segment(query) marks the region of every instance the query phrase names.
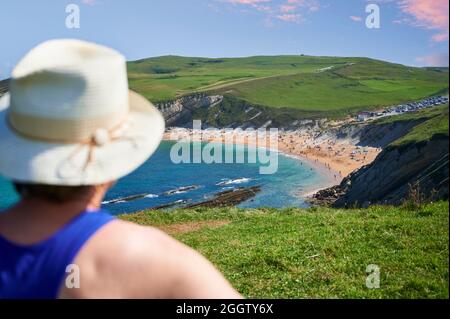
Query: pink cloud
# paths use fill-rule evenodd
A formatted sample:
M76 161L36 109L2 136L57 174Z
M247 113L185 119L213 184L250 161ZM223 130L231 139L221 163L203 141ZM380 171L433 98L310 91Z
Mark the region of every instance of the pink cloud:
M318 1L316 0L287 0L287 5L296 7L297 8L305 8L312 12L317 11L320 9L320 6Z
M259 5L254 8L259 11L268 12L272 11L272 8L269 6Z
M362 21L362 17L358 16L350 16L350 19L356 22L358 22Z
M298 23L303 21L303 13L307 12L312 13L318 11L320 8L319 0L282 0L282 3L272 0L216 0L217 2L228 3L237 6L246 6L248 9L240 12L247 12L251 9L265 14L265 25L272 26L274 21L279 20L286 22Z
M225 2L231 3L234 4L251 5L255 5L257 4L271 2L271 0L226 0Z
M83 5L84 4L94 6L92 5L96 4L96 0L82 0Z
M267 12L273 11L272 10L271 6L266 5L272 1L273 0L224 0L221 2L226 2L235 5L245 5L249 6L258 11Z
M290 5L286 4L287 5L282 5L280 8L281 12L285 12L283 13L295 11L298 8L294 5Z
M414 25L436 31L439 32L432 37L433 41L440 42L447 41L449 38L449 0L400 0L400 7L403 12L412 16L415 20Z
M432 36L432 40L438 42L448 41L449 37L449 0L365 0L368 2L375 2L383 4L390 3L396 3L400 9L406 16L397 19L392 22L395 24L408 24L417 27L419 27L437 31L437 33Z
M277 15L277 18L283 21L288 22L292 22L299 23L301 20L301 15L299 14L284 14L280 15Z
M400 18L402 19L396 19L392 21L392 23L400 25L409 23L410 22L409 19L405 18Z
M447 53L437 53L439 54L434 54L417 58L416 61L425 66L445 67L449 66L449 54Z
M319 2L316 0L287 0L287 3L280 6L280 9L281 13L288 13L292 14L296 12L297 11L304 9L308 10L310 12L314 12L319 11L320 7Z
M443 42L448 40L449 39L449 35L447 31L447 33L443 32L443 33L436 34L432 36L432 40L436 42Z

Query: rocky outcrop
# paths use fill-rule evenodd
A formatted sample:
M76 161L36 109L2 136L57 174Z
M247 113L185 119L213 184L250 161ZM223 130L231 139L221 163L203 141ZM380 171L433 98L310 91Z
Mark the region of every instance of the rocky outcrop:
M217 194L211 199L198 203L188 205L184 208L189 208L208 207L212 208L219 207L230 207L235 206L243 202L256 196L261 190L261 186L252 186L254 187L242 188L236 188L238 189L224 191Z
M243 187L230 190L223 191L215 194L211 198L204 201L189 204L187 200L179 200L169 203L154 207L148 209L150 210L161 210L171 208L190 208L188 209L203 207L215 208L218 207L230 207L235 206L256 196L261 190L261 186L253 186L251 187Z
M411 120L395 121L387 123L355 123L345 124L336 128L327 129L329 128L321 129L321 132L317 138L328 139L334 140L335 139L345 139L354 144L360 146L378 147L383 148L405 135L414 127L428 119L426 118Z
M336 207L364 207L374 204L389 204L396 205L400 204L406 199L410 197L412 191L422 198L431 200L448 199L449 193L448 177L449 173L449 153L448 136L435 135L431 140L399 146L390 146L383 150L373 163L356 171L343 180L340 185L318 192L314 197L314 201L327 204Z
M414 127L427 120L427 118L423 118L421 119L410 120L400 121L394 121L389 123L370 125L364 126L358 134L359 140L357 144L360 146L364 146L379 147L383 148L400 138L404 136Z
M185 96L175 100L166 102L159 103L156 105L163 115L166 121L167 126L182 126L188 122L192 120L192 115L195 110L199 108L208 108L213 106L219 103L223 100L223 96L217 95L211 96L204 94L197 94L195 95Z
M192 119L201 120L203 128L215 127L216 128L257 128L264 127L269 128L290 129L294 130L314 126L319 119L315 118L314 120L308 119L308 115L301 110L282 108L274 108L256 105L228 94L222 95L208 95L204 93L199 94L187 96L171 101L159 103L157 106L162 112L166 120L167 126L174 126L192 128Z

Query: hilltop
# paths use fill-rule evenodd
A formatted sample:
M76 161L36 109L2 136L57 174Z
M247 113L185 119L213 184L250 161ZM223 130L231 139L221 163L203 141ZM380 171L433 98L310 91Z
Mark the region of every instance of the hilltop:
M295 56L261 56L242 58L221 58L217 59L165 56L129 62L128 67L131 88L142 94L150 100L157 103L169 101L185 96L203 93L210 95L226 95L240 103L279 109L288 109L295 113L300 111L308 115L324 117L341 116L363 110L368 110L421 99L429 96L448 93L448 68L418 68L365 58Z
M363 110L367 111L418 100L431 96L448 94L448 68L417 68L366 58L297 56L261 56L242 58L205 58L170 56L158 57L127 62L130 88L140 93L163 109L167 109L166 119L174 117L174 123L167 124L183 125L194 116L209 125L220 127L243 124L251 119L252 125L263 125L269 121L276 127L286 127L296 121L307 118L340 118ZM204 100L211 96L221 97L219 103L210 103ZM0 81L0 95L7 90L7 80Z

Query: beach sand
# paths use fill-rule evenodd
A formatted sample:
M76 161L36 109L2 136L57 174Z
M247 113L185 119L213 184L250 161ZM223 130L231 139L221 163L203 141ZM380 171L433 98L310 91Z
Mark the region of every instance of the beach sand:
M327 183L309 191L308 194L302 194L303 197L314 194L318 190L338 184L352 172L362 167L371 163L377 156L382 149L370 147L362 147L355 145L353 141L346 139L327 138L324 134L318 139L317 132L313 132L308 130L290 131L286 132L279 131L275 136L270 137L268 132L266 136L258 135L257 131L251 132L239 130L196 130L181 128L172 128L167 130L164 136L164 140L179 141L192 141L215 142L262 147L278 151L283 154L306 162L315 168L322 171L329 179Z

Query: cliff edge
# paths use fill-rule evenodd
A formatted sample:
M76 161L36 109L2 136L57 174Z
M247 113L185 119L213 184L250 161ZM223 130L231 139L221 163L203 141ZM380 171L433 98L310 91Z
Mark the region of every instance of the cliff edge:
M448 104L440 109L417 114L415 118L404 121L404 127L411 127L413 123L417 124L409 129L407 133L386 146L374 162L354 172L344 179L340 185L320 191L314 195L313 202L330 205L334 207L366 207L373 204L383 204L396 205L400 204L412 196L417 200L431 200L448 199L449 193L449 138L448 129L449 113ZM393 128L399 127L400 118L396 125L388 124ZM372 139L374 130L372 126L370 130ZM397 135L399 131L395 129L392 135ZM419 120L419 116L424 116Z

